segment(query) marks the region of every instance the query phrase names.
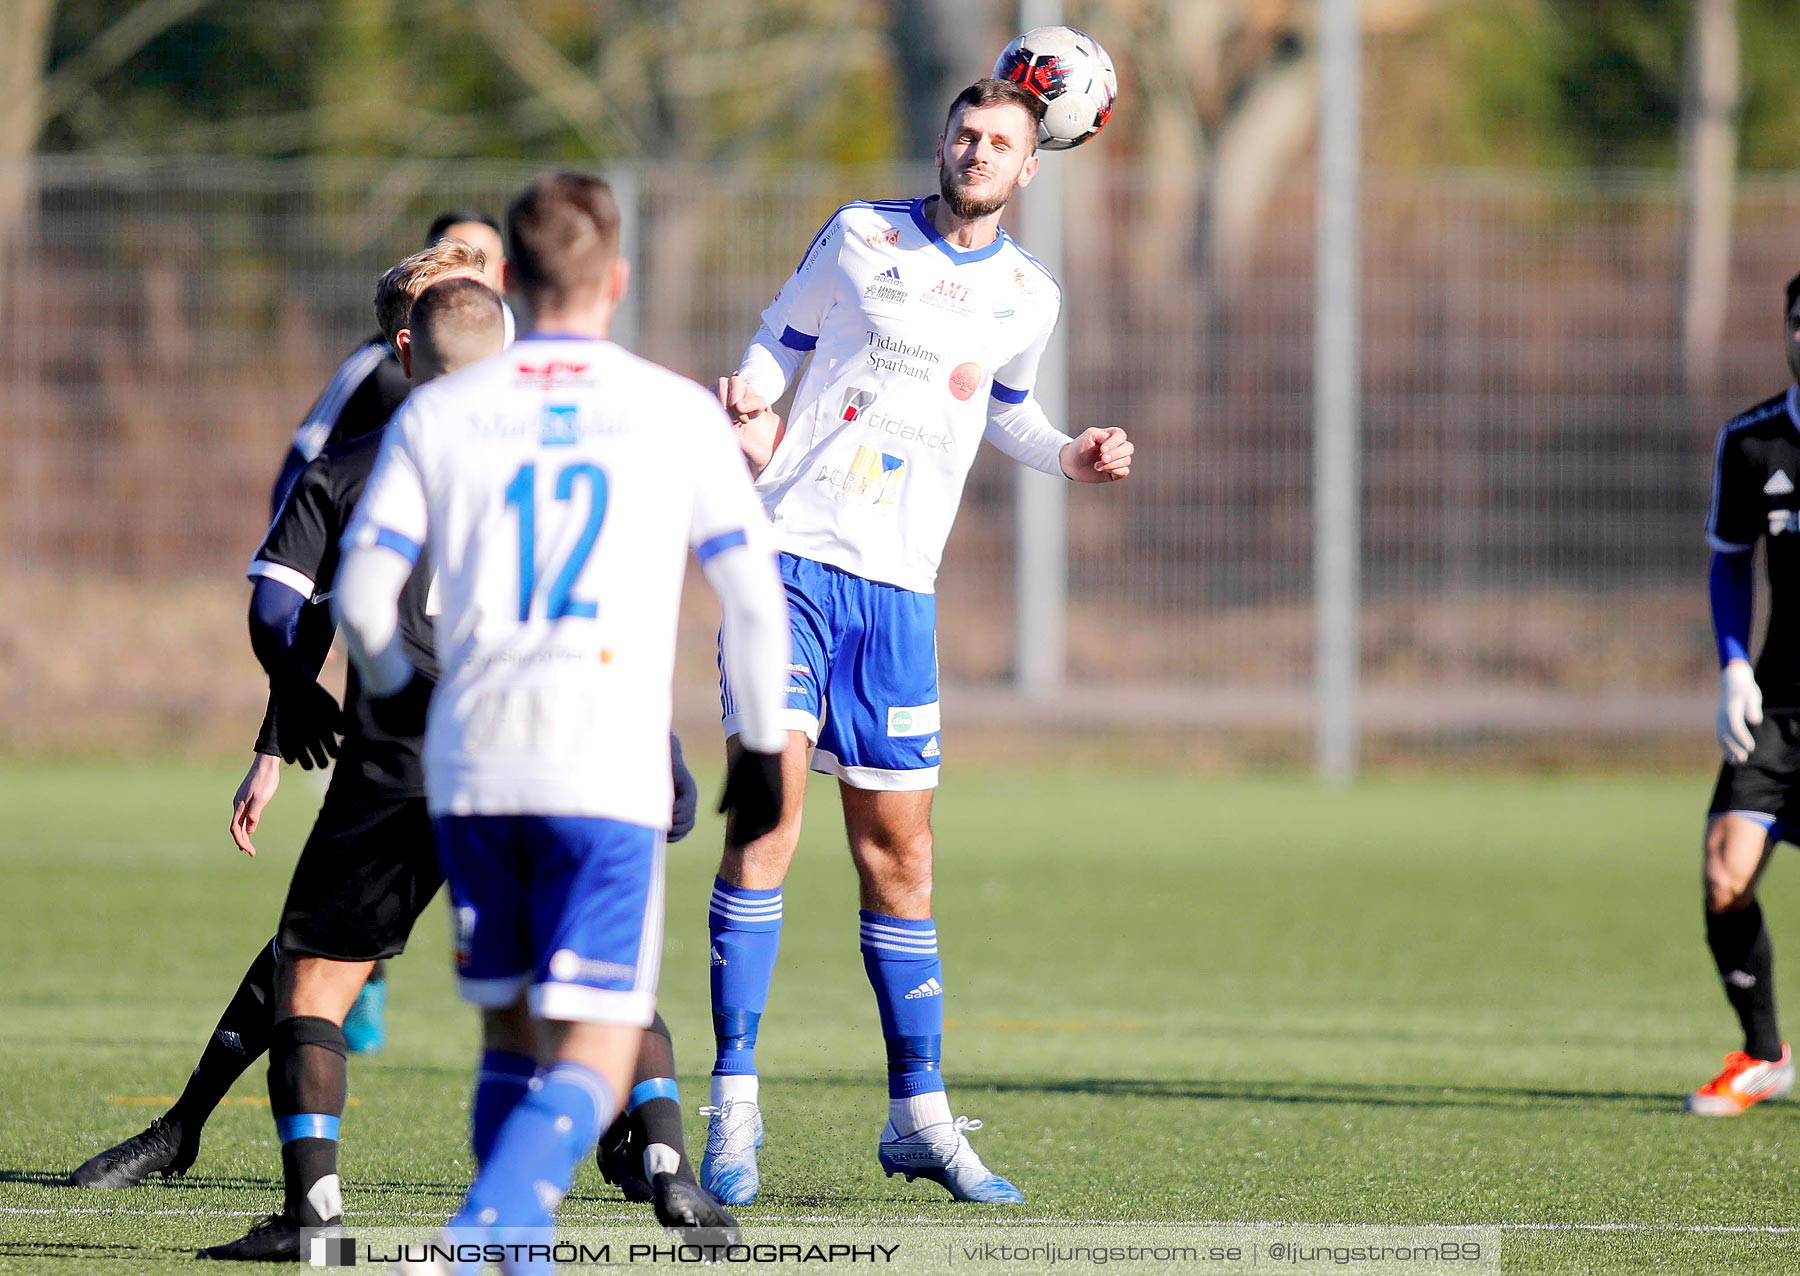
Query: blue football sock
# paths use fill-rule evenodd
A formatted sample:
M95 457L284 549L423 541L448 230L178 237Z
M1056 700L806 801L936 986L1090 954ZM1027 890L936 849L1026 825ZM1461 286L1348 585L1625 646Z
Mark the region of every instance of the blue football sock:
M511 1052L489 1049L484 1052L478 1070L471 1111L471 1142L477 1166L484 1164L492 1152L501 1127L516 1106L527 1094L529 1085L537 1070L536 1060Z
M778 951L782 918L782 889L751 890L716 879L709 912L709 931L711 939L711 996L716 1047L715 1075L754 1075L756 1071L754 1054L760 1019L767 1003Z
M903 1099L945 1090L940 1067L944 990L934 921L903 919L863 910L860 915L862 953L868 978L875 992L888 1058L890 1099Z
M600 1132L618 1112L618 1101L600 1075L581 1064L564 1061L543 1072L500 1127L492 1152L480 1168L463 1207L448 1225L452 1231L552 1227L555 1209L572 1183L576 1168L591 1151Z

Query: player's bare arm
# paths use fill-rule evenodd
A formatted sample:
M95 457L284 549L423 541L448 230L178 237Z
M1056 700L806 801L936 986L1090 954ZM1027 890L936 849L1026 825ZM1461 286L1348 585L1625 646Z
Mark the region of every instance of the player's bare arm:
M259 826L262 813L279 788L282 761L279 756L257 752L234 796L230 833L237 847L253 858L257 853L251 838Z
M741 375L734 373L719 379L719 397L731 420L739 445L754 477L759 475L768 464L784 433L784 422L759 392Z
M1135 448L1122 428L1088 428L1064 446L1059 457L1062 470L1071 481L1087 483L1101 483L1120 480L1128 477Z

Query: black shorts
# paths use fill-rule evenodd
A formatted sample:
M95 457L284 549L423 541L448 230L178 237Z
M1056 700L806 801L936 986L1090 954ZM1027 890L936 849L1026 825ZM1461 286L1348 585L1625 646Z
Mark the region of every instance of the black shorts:
M1753 728L1755 744L1749 759L1741 765L1723 764L1709 807L1709 815L1742 815L1767 825L1773 838L1800 837L1800 711L1780 710L1766 712L1762 723Z
M400 955L413 926L443 882L424 797L396 797L358 785L332 786L296 864L277 936L283 954L308 955L346 961L368 961Z

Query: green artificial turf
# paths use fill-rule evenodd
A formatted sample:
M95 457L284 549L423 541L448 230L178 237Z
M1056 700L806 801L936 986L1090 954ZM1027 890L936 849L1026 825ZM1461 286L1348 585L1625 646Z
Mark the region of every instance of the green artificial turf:
M1379 781L1332 793L1302 780L1204 780L1097 773L1011 774L952 770L938 803L937 915L948 989L945 1067L953 1108L986 1122L973 1141L988 1164L1024 1188L1029 1219L1499 1225L1506 1272L1767 1272L1800 1270L1800 1229L1799 1217L1800 1107L1771 1103L1735 1121L1686 1118L1679 1103L1738 1041L1702 939L1696 847L1709 779ZM210 767L69 765L0 769L0 1272L189 1272L194 1247L229 1239L280 1202L279 1167L258 1064L208 1126L200 1161L185 1180L113 1193L79 1193L57 1185L76 1163L143 1126L180 1087L219 1011L273 923L317 797L291 768L251 862L224 832L236 773ZM1021 1211L951 1205L936 1186L882 1177L873 1153L885 1106L880 1035L858 952L855 889L830 786L819 781L787 894L781 961L758 1052L768 1130L761 1200L740 1212L748 1233L802 1218L1007 1220ZM350 1224L428 1229L452 1210L471 1170L464 1132L476 1018L453 997L441 900L391 970L390 1046L353 1064L342 1155ZM671 854L663 1007L676 1041L691 1145L701 1144L709 1051L705 910L720 831L710 819ZM1800 869L1779 861L1763 884L1783 988L1800 990ZM630 1214L588 1166L564 1206L565 1221Z

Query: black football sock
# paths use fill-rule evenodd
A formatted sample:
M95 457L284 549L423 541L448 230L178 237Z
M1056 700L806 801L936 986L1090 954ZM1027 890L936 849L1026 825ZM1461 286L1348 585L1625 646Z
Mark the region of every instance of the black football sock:
M303 1227L315 1227L339 1221L342 1211L341 1183L337 1173L338 1133L347 1093L347 1048L341 1027L324 1018L300 1016L283 1020L273 1027L268 1078L271 1105L281 1145L287 1213Z
M366 981L368 983L379 983L384 982L387 976L387 959L380 959L375 962L373 968Z
M1782 1045L1776 1021L1772 947L1759 903L1754 901L1746 908L1730 912L1706 914L1707 938L1727 996L1742 1025L1745 1036L1744 1052L1756 1059L1772 1061L1780 1057Z
M184 1137L194 1138L239 1076L268 1049L271 1030L271 1002L276 964L276 946L273 940L264 945L249 967L217 1025L184 1090L165 1118L182 1131Z
M626 1107L634 1127L635 1145L644 1151L644 1173L647 1181L657 1172L672 1172L688 1183L697 1181L685 1148L681 1111L675 1079L675 1064L671 1036L659 1012L642 1037L633 1087ZM676 1163L669 1164L671 1151Z

